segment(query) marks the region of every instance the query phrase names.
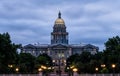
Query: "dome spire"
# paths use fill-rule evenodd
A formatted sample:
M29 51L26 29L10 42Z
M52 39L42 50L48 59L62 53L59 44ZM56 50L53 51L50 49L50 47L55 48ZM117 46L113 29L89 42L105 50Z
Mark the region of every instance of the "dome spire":
M59 10L58 17L59 18L61 18L61 12Z

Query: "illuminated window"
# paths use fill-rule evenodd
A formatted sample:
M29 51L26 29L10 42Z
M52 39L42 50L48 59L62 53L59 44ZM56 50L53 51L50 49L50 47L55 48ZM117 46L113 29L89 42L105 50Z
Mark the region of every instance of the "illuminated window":
M63 57L64 57L64 54L60 55Z
M53 60L53 64L55 61L56 60Z

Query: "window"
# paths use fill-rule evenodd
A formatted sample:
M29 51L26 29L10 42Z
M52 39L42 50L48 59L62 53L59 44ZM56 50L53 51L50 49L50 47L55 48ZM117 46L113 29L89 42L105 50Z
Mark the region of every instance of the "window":
M34 49L32 52L33 53L35 53Z
M61 54L61 57L64 57L64 54Z

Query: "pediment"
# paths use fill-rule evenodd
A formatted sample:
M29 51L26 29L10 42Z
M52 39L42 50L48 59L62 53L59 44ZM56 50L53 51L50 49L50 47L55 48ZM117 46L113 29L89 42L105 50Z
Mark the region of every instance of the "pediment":
M55 44L51 46L51 48L56 49L64 49L68 48L68 46L63 44Z

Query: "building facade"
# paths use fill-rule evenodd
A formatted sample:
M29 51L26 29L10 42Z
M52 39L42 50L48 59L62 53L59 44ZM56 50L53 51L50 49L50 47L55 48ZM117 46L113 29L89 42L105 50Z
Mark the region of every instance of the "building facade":
M90 44L69 44L69 40L68 37L69 33L66 30L65 22L64 21L61 17L61 13L59 11L58 17L55 21L53 28L53 31L51 33L51 44L29 44L23 47L22 49L22 53L30 53L35 56L37 56L44 53L48 54L51 58L52 56L53 62L56 62L54 63L59 64L59 60L60 60L60 64L63 65L66 63L66 59L70 56L77 53L77 54L81 54L81 52L86 51L90 52L92 54L98 53L96 52L100 49L98 47Z

